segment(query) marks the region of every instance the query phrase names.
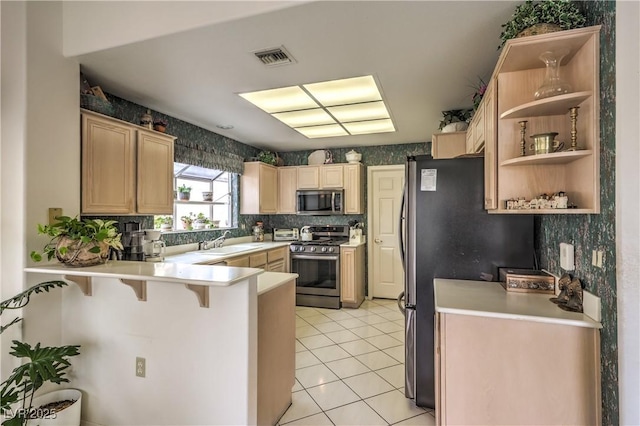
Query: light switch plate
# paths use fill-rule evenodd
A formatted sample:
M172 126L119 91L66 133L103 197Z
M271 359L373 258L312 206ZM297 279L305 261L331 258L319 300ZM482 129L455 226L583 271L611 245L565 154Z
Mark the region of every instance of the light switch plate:
M560 243L560 264L561 268L567 271L571 271L575 270L574 253L574 245L565 243Z

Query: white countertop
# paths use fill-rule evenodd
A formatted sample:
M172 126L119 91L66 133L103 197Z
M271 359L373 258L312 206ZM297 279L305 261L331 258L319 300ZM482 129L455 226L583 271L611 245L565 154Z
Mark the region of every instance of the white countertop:
M363 240L358 242L354 242L350 240L348 243L342 244L341 243L340 247L356 247L365 245L367 243Z
M472 281L445 279L434 279L435 311L442 313L489 317L550 323L592 328L602 328L601 324L583 313L569 312L561 309L548 299L553 296L548 294L507 292L499 282Z
M240 243L243 245L251 245L255 247L250 249L239 252L224 254L206 254L202 251L191 251L165 257L164 263L183 263L196 265L197 264L203 265L221 262L234 257L249 255L260 251L273 249L290 245L291 241L280 241L278 242L244 243Z

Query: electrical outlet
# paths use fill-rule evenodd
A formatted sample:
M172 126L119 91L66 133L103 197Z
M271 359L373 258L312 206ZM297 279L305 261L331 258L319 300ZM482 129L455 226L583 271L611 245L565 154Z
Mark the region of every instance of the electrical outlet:
M597 253L597 258L596 265L598 268L602 268L603 266L603 260L604 254L602 250L598 250Z
M139 377L146 377L146 359L141 357L136 357L136 376Z

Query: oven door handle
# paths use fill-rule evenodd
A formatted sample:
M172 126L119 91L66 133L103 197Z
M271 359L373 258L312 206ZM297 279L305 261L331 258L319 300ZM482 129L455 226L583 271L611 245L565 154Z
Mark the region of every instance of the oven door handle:
M316 260L320 260L324 259L329 260L338 260L340 256L325 256L319 255L321 256L307 255L302 255L296 254L291 256L291 259L301 259Z

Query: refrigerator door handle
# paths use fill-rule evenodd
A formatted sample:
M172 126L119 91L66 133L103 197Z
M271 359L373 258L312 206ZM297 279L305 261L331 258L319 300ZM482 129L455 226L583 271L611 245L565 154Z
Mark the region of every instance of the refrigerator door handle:
M397 304L398 308L403 315L407 314L406 313L406 310L404 305L403 304L405 292L404 291L400 293L397 299Z
M415 315L416 313L414 309L406 309L405 320L405 397L411 399L415 399L416 380L415 343L416 334L415 329Z
M403 188L400 210L398 225L399 247L400 251L400 255L403 269L406 269L405 260L405 245L404 226L403 226L405 219L405 201L406 185L406 181Z

